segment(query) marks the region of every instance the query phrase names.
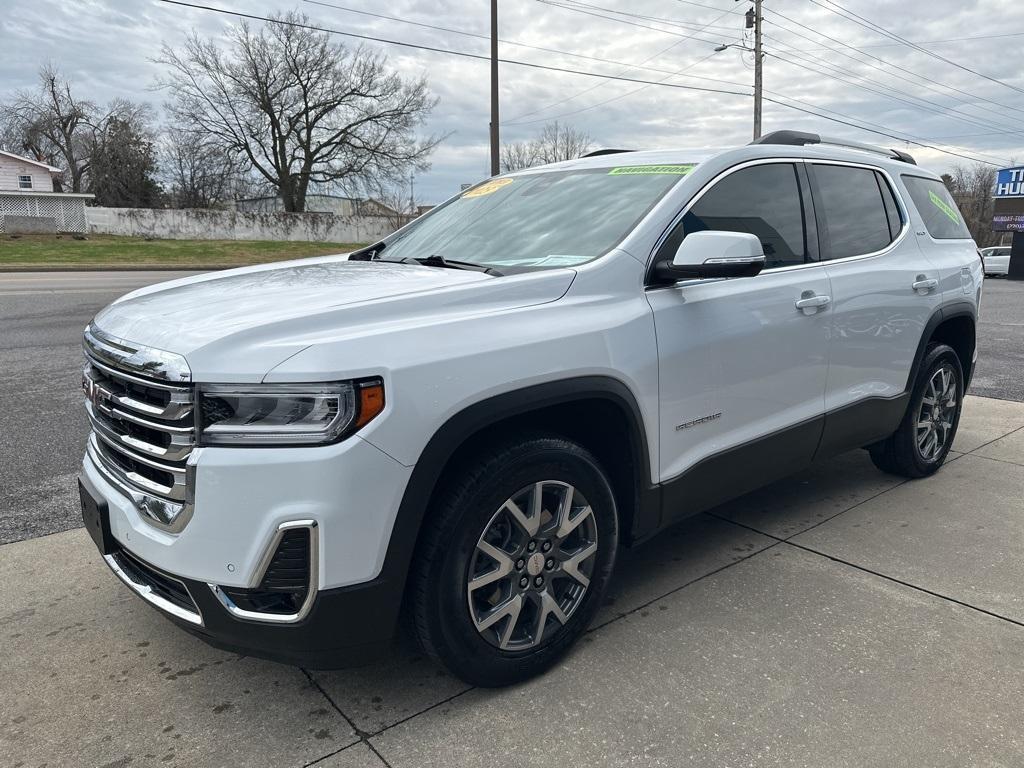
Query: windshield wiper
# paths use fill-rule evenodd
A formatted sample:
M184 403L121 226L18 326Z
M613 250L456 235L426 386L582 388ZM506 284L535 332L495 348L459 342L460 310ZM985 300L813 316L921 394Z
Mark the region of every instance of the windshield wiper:
M471 262L454 260L450 260L440 255L431 255L423 258L417 257L406 257L398 261L401 263L417 263L424 266L455 269L477 271L498 276L502 276L500 272L491 267Z

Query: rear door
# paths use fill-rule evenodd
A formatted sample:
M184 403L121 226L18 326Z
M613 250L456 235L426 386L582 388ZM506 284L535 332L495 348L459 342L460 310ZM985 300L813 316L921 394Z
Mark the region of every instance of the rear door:
M819 453L824 455L863 445L888 435L896 428L906 408L905 391L915 355L927 322L941 302L940 272L916 244L910 225L909 208L902 201L890 176L883 170L865 165L814 161L809 166L823 261L832 286L831 347L825 398L826 424Z
M655 258L671 258L685 235L706 229L748 232L761 238L768 266L757 277L690 281L649 288L647 295L654 312L659 356L661 480L680 492L666 495L667 518L681 517L798 469L810 461L821 431L830 317L829 282L823 265L814 262L817 245L806 182L800 162L759 161L726 172L707 187L688 205ZM797 301L818 296L817 307L797 308Z
M913 203L912 228L919 247L936 265L939 271L940 289L946 302L967 301L973 304L979 303L983 278L983 268L976 255L976 246L954 200L946 187L940 180L907 173L900 177Z

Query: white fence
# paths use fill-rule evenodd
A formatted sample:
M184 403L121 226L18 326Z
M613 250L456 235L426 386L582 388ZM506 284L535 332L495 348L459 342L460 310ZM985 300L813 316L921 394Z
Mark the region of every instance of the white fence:
M196 209L148 209L91 207L86 210L89 233L174 239L306 241L349 243L368 243L376 241L393 232L399 223L394 217L378 216L345 216L323 213L258 213Z
M19 223L19 229L34 231L86 232L86 212L85 201L93 195L52 193L36 193L4 191L0 193L0 232L6 232L5 217L10 216ZM29 219L39 219L38 226L31 226Z

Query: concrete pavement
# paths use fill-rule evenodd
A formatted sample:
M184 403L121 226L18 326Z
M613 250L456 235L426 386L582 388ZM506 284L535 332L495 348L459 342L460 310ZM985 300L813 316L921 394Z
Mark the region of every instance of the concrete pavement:
M203 765L370 767L624 765L663 766L1015 766L1024 764L1024 608L1020 597L1024 548L1024 404L969 396L954 457L935 478L906 482L876 473L864 452L849 453L676 527L622 559L607 604L581 645L560 665L539 680L500 691L471 689L406 649L373 666L349 671L309 672L215 651L175 628L125 590L104 567L84 531L74 530L0 547L0 765L122 766Z
M149 284L191 274L186 272L88 272L0 273L0 369L4 406L0 413L0 543L42 535L80 525L74 479L81 460L88 428L80 391L82 361L81 340L82 329L99 310L124 293Z

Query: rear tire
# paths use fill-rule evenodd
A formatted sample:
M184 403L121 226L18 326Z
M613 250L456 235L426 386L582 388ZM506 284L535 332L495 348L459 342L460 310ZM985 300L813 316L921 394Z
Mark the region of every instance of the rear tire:
M612 489L596 458L582 446L559 437L535 436L503 444L467 464L442 491L429 510L413 565L411 601L413 625L423 648L458 677L472 684L489 687L507 685L535 676L553 665L585 630L599 608L613 567L618 543L618 518Z
M961 364L955 351L946 344L934 343L927 348L915 382L907 410L897 430L889 437L869 447L870 456L875 466L887 473L910 478L926 477L937 471L945 461L956 434L963 403L963 376Z

